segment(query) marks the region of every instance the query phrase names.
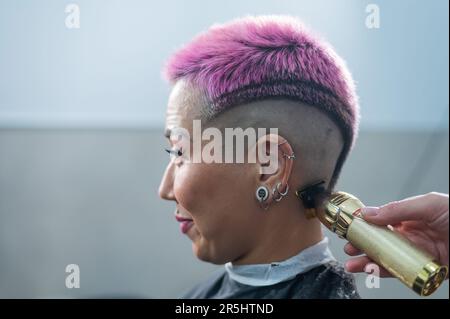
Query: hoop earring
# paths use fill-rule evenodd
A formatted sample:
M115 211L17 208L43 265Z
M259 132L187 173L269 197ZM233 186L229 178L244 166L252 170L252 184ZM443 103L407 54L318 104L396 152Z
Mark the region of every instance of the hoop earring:
M282 153L284 157L285 157L289 160L294 160L296 157L294 153L291 154L291 155L283 153ZM288 142L286 141L284 141L280 143L279 142L278 146L282 145Z
M288 194L289 188L288 184L287 186L286 184L286 188L284 192L281 192L279 188L281 186L281 182L279 182L274 189L273 187L272 193L276 202L280 202L283 198L284 197ZM276 198L275 193L278 193L279 196L277 197Z
M281 186L281 182L277 184L276 187L278 193L283 197L285 197L288 193L289 189L289 185L286 185L286 188L284 192L280 192L279 187Z

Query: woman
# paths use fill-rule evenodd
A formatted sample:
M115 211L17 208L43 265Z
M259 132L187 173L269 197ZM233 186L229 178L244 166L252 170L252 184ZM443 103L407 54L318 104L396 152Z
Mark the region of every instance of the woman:
M167 107L166 130L171 158L161 182L159 192L161 197L176 203L175 219L180 223L180 228L191 240L194 253L199 259L216 264L225 264L224 268L186 294L185 298L358 298L353 279L335 260L329 250L318 220L307 217L305 204L296 195L296 191L320 181L328 192L333 189L344 161L352 146L357 132L358 106L353 82L345 65L328 44L315 37L298 21L289 17L249 17L211 28L174 54L166 66L165 74L173 86ZM232 142L244 136L246 148ZM227 134L234 131L234 137L227 139Z

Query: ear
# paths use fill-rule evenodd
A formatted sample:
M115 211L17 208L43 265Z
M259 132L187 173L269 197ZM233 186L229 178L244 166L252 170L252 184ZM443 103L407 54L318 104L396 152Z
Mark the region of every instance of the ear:
M264 185L268 187L270 191L268 202L273 200L273 190L278 187L279 191L284 192L288 184L288 181L292 172L293 162L295 157L291 146L286 139L279 135L273 134L268 134L259 138L255 146L257 168L256 177L256 181L257 185Z

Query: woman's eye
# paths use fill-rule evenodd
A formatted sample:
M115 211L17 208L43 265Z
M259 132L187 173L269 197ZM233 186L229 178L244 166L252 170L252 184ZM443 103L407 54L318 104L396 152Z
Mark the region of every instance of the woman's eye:
M165 149L166 152L169 153L171 157L181 157L183 154L182 149L180 148L176 149Z

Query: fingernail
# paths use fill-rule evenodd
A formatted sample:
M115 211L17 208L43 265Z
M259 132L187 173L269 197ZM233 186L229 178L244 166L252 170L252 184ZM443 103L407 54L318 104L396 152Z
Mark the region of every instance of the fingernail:
M378 213L378 208L376 207L364 207L363 209L362 207L361 214L364 216L362 217L367 217L376 216Z
M345 262L344 267L345 271L349 272L349 266L348 268L349 262Z

